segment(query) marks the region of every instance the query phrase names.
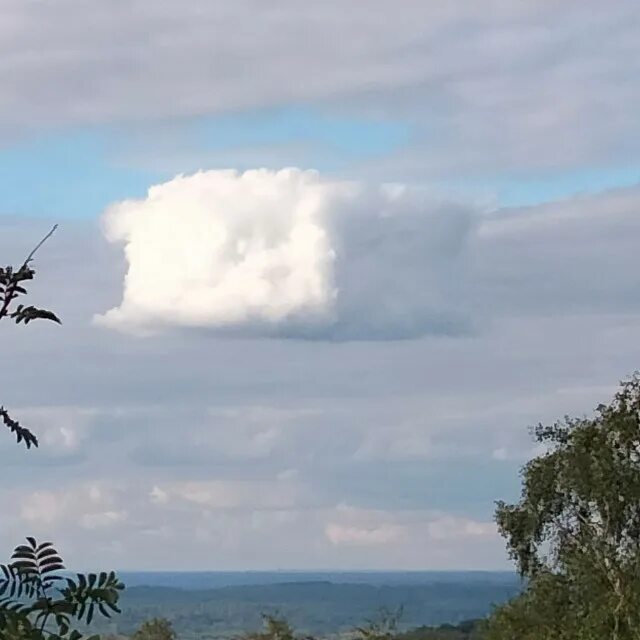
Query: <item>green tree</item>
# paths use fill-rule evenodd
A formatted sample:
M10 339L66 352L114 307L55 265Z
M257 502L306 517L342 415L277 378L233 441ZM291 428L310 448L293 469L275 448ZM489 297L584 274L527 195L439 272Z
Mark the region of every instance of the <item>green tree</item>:
M132 635L132 640L175 640L177 636L170 621L164 618L153 618L155 619L145 621L137 631Z
M250 633L243 636L243 640L296 640L296 636L292 627L286 619L277 615L263 614L263 631Z
M636 374L623 383L612 402L598 406L592 418L567 418L550 426L539 425L534 431L535 440L546 447L546 452L530 461L522 470L522 493L518 504L497 503L496 521L507 542L508 550L527 586L522 595L494 612L487 627L487 640L576 640L628 640L640 638L640 376Z
M70 576L66 573L62 557L50 542L39 543L32 537L27 537L27 543L16 547L10 562L0 566L0 640L79 640L83 635L75 628L78 624L89 625L96 613L109 617L114 612L119 612L117 602L123 586L113 572L106 573ZM58 317L51 311L15 303L22 296L26 295L26 283L34 279L35 272L31 265L34 254L55 230L55 226L28 256L20 268L0 267L0 320L7 318L26 325L38 318L60 323ZM4 407L0 407L0 420L15 436L18 443L24 443L27 448L38 447L38 439L32 432L14 419Z
M383 607L379 611L377 616L373 619L366 621L365 625L357 627L354 631L354 637L358 640L392 640L398 636L398 626L403 613L403 608L401 607L396 611L391 611Z
M483 636L484 620L467 620L455 625L451 624L443 624L436 627L423 626L408 630L395 636L395 640L480 640Z

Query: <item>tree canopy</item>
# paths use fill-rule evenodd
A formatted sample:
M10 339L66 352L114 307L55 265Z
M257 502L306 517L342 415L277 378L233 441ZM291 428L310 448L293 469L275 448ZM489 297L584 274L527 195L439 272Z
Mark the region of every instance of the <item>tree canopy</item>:
M508 550L527 586L522 595L495 612L488 625L487 640L603 639L623 640L640 638L640 376L636 374L623 383L611 402L598 406L593 417L567 418L550 426L539 425L534 431L535 440L547 450L529 462L522 470L522 493L518 504L497 503L496 521L507 542Z
M176 634L170 621L164 618L154 618L144 622L138 630L133 635L131 640L176 640Z

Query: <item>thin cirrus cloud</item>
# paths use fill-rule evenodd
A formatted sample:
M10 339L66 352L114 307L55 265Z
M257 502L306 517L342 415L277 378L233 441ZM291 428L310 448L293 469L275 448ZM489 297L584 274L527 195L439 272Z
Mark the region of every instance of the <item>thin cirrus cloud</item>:
M177 178L150 188L146 199L122 201L109 207L103 219L108 240L123 244L128 266L120 305L95 318L97 324L127 332L150 333L172 327L206 328L227 333L318 339L397 339L432 334L456 334L467 330L469 320L464 308L464 262L459 258L474 227L474 210L469 206L438 200L421 191L395 186L372 187L357 183L326 180L315 171L290 170L208 171Z

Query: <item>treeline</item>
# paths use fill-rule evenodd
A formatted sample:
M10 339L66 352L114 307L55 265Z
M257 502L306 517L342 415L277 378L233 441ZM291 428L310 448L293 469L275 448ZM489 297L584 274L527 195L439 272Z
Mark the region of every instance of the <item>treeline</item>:
M456 625L449 624L445 624L435 627L423 626L401 633L396 636L396 640L477 640L481 639L483 629L485 624L485 620L471 620L469 621L464 621Z
M384 614L377 620L369 622L365 625L339 635L333 635L328 637L344 640L480 640L485 624L485 620L471 620L462 622L456 625L446 624L435 626L422 626L406 631L397 631L398 616ZM247 633L227 640L321 640L308 635L298 634L286 619L267 615L264 619L264 628L259 631ZM104 640L179 640L171 622L165 618L156 618L145 622L131 636L115 635L106 636ZM217 636L204 634L201 638L213 638Z
M522 586L516 574L461 577L445 581L435 578L429 583L385 585L313 582L248 585L210 589L179 589L167 587L134 587L126 589L120 603L122 613L110 623L100 625L99 631L132 634L146 620L159 617L169 618L182 638L198 638L205 634L218 637L234 636L261 626L261 612L275 613L287 619L295 629L304 634L323 637L354 628L384 608L395 611L402 607L402 629L432 626L487 616L493 605L504 603L520 593Z

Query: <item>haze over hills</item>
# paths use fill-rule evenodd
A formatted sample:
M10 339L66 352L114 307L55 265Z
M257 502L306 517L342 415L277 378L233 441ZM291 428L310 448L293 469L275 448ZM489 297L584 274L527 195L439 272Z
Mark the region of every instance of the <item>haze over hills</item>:
M236 635L260 627L262 614L281 614L301 633L328 636L351 630L365 621L376 618L383 610L394 611L402 609L400 629L409 629L424 625L437 625L484 617L494 605L504 602L520 590L519 579L513 573L499 572L215 572L190 573L170 572L146 573L129 572L122 575L127 587L122 599L123 614L103 629L113 633L130 633L145 620L158 616L166 617L171 620L181 639L191 640L199 638Z
M128 588L140 586L157 587L173 587L183 589L210 589L246 585L269 585L291 583L324 582L339 584L357 584L393 586L418 584L451 583L513 584L517 579L513 572L505 571L324 571L293 571L289 570L275 571L204 571L200 572L178 571L120 571L119 575Z

